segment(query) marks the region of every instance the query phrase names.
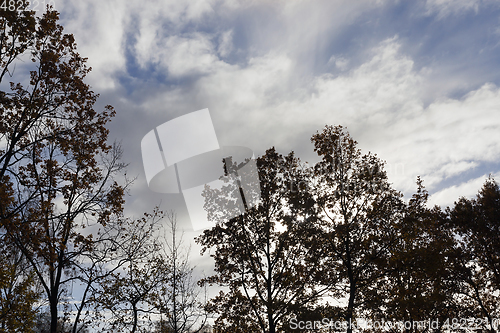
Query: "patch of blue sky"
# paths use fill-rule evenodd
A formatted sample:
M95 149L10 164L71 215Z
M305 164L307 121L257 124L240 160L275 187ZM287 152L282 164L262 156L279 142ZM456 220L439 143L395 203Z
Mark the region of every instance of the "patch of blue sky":
M461 184L480 177L484 177L484 181L490 175L495 176L496 174L500 174L500 161L469 161L474 162L475 166L471 166L470 168L455 175L450 176L445 178L438 184L432 188L432 192L439 192L439 191L452 186ZM500 179L496 179L497 182L500 182ZM425 178L424 180L424 186L425 184Z

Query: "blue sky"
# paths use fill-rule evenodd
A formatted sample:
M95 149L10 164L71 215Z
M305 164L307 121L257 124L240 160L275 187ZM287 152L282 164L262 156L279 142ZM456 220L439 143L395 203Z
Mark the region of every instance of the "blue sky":
M408 197L416 189L415 178L420 175L431 194L431 204L451 205L459 196L474 196L489 173L500 177L500 0L443 0L399 1L394 0L318 1L240 1L236 0L182 1L132 1L68 0L55 3L66 31L75 35L80 53L93 69L87 81L100 96L97 108L109 103L117 109L117 116L110 126L112 138L122 141L125 150L124 159L130 164L128 174L138 176L128 201L130 210L137 213L151 209L154 204L176 208L183 219L182 224L189 228L181 198L176 195L160 195L149 190L145 179L140 149L141 138L150 130L172 118L209 107L220 144L249 146L258 155L273 145L283 154L293 150L305 161L316 161L309 138L327 124L346 126L364 152L372 151L386 161L390 181Z

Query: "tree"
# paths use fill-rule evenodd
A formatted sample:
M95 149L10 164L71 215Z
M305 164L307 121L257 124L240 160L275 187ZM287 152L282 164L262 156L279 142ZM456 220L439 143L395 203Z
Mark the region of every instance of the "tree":
M497 182L490 176L485 182L475 199L460 198L452 209L448 209L450 225L458 237L457 243L459 254L454 261L454 278L460 282L457 291L457 295L465 306L467 310L467 315L479 318L487 318L487 323L483 321L484 328L492 332L498 331L492 326L494 319L500 315L500 300L499 295L500 287L500 189Z
M112 332L118 331L141 332L151 330L151 325L145 325L144 321L151 321L149 316L160 314L156 309L157 302L156 291L161 285L165 284L170 275L170 268L161 251L162 246L157 236L159 222L163 216L162 212L156 210L154 215L147 214L134 223L130 222L125 224L124 235L120 232L110 237L113 241L112 252L117 252L118 261L102 260L99 256L92 262L99 265L105 263L107 267L96 270L88 270L89 273L96 272L90 285L92 290L88 303L94 305L94 310L98 313L103 311L103 331Z
M1 11L0 16L0 80L2 84L6 73L13 77L16 64L22 64L24 60L31 60L31 64L23 66L30 70L29 78L19 77L19 83L10 82L10 91L0 91L0 141L5 145L0 152L0 227L5 233L5 237L17 247L29 263L48 300L51 317L51 332L56 332L59 315L58 308L66 285L72 281L80 279L80 275L71 273L82 254L92 248L93 235L84 229L106 224L122 216L124 200L124 186L119 185L113 177L125 167L119 161L120 147L107 145L108 128L104 127L115 113L110 105L98 114L93 108L97 96L83 80L90 69L86 67L85 60L76 51L76 45L72 35L63 33L63 29L58 23L58 12L49 9L39 18L32 11Z
M230 210L237 207L236 201L241 192L241 185L234 186L238 179L247 177L241 172L246 172L242 165L229 159L225 159L226 176L222 178L228 184L221 189L206 189L205 196L206 200L205 205L209 218L217 224L214 228L205 231L196 241L203 246L202 253L214 248L212 256L215 261L215 275L205 279L206 283L227 287L229 291L221 291L219 295L212 300L210 306L220 314L213 327L216 332L253 332L257 331L274 333L288 329L288 320L304 308L312 307L327 287L318 288L314 282L320 280L322 263L317 255L314 231L310 229L317 215L314 207L314 203L308 191L295 191L295 187L305 184L308 176L307 168L303 167L293 153L283 157L272 148L256 160L260 182L261 198L259 204L252 207L247 202L243 203L246 209L244 214L231 219L227 216L237 216ZM238 170L239 177L235 178L235 174L228 170Z
M103 322L107 323L102 330L113 332L117 330L134 332L154 330L158 332L192 333L205 331L208 316L200 296L202 290L197 284L193 276L194 267L189 264L189 249L183 249L182 235L179 238L176 216L174 212L167 213L157 212L154 219L145 218L139 223L127 223L126 233L132 237L121 243L115 242L113 252L123 252L123 255L118 255L120 262L113 261L112 269L91 270L87 272L99 272L94 275L91 290L92 296L87 301L105 314ZM167 218L164 240L157 235L160 229L156 227L163 217ZM100 257L92 263L106 262L109 267L109 260L101 261ZM113 236L113 240L122 238Z
M447 225L447 214L437 206L431 208L427 208L428 194L423 185L423 181L418 176L417 183L418 189L406 205L402 223L398 225L398 231L400 238L390 257L389 266L393 267L386 279L377 284L377 289L382 291L381 296L371 301L377 303L372 307L379 309L373 313L375 320L388 319L401 322L411 323L429 320L437 324L434 328L441 328L448 318L457 317L460 309L456 297L457 284L453 276L453 268L450 263L459 256L455 248L455 240L452 232ZM421 331L427 331L428 327L413 325L404 328L406 332Z
M402 219L404 206L400 193L391 188L386 173L383 169L383 162L370 153L362 155L356 142L342 126L326 126L322 132L318 132L310 138L314 145L314 151L322 158L314 167L314 174L317 181L314 188L315 200L319 213L317 222L321 233L316 238L322 245L324 255L322 259L331 272L324 283L328 284L333 275L342 282L342 289L334 290L333 297L339 297L339 291L348 299L343 315L348 327L347 332L352 332L352 324L358 311L371 310L369 300L377 298L376 284L387 277L391 269L389 261L399 238L398 227Z
M5 238L1 234L0 239L0 333L13 332L33 332L38 309L36 305L40 297L40 293L35 282L33 273L21 252L15 247L8 243Z
M10 66L22 55L30 48L34 45L35 41L36 23L34 12L28 10L28 4L24 3L19 6L18 10L11 11L9 10L2 10L0 14L0 82L2 82L6 74L12 76L16 65ZM2 97L4 98L6 93L2 91Z
M83 251L79 261L74 263L78 268L75 272L84 290L75 305L76 314L73 323L72 333L78 333L80 329L102 321L111 323L111 328L126 325L127 304L132 304L132 332L139 328L139 312L143 312L137 306L150 298L150 290L163 281L168 272L162 257L156 254L160 246L156 237L158 226L164 214L156 208L152 214L145 213L143 217L135 220L131 218L121 219L100 227L93 235L92 246ZM142 294L130 292L129 288L143 288ZM141 270L146 272L143 277ZM98 311L105 309L104 313ZM111 311L111 319L108 317Z
M194 271L195 267L190 265L190 248L184 248L183 241L183 234L179 234L177 218L174 212L169 212L167 215L167 222L166 226L168 232L165 236L164 253L164 257L169 270L168 278L164 280L162 284L158 286L156 306L161 316L158 329L159 332L185 333L196 333L200 332L205 328L208 318L208 314L205 308L206 299L200 299L202 291L194 277Z

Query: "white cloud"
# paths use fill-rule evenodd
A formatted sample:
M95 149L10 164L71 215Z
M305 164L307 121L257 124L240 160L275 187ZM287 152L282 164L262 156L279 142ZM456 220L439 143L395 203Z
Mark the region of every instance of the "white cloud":
M332 66L342 71L348 70L349 60L341 56L337 56L333 55L334 56L331 56L327 64L327 65Z
M500 143L499 139L500 127L500 120L498 116L498 106L500 102L500 89L492 84L486 84L479 89L468 94L462 100L448 99L433 103L427 108L421 110L412 117L408 117L393 125L399 126L401 130L397 132L397 142L393 147L398 154L395 158L410 165L406 169L412 175L421 174L426 181L427 186L431 189L442 180L473 168L482 162L491 162L497 160L500 156Z
M173 36L166 39L164 45L160 46L154 57L158 57L157 61L165 65L168 69L170 76L177 77L196 74L201 75L218 70L217 64L222 64L217 57L212 43L206 35L197 33L187 38L183 37Z
M94 69L89 76L89 83L97 90L112 89L117 88L115 74L125 72L126 58L127 38L136 37L137 41L134 49L140 63L144 64L149 61L160 56L156 43L162 40L161 35L165 24L176 28L169 31L174 35L187 24L201 19L206 15L213 13L213 7L217 1L194 0L186 1L169 0L171 1L150 0L143 2L125 2L117 0L104 1L94 0L86 1L68 1L56 4L56 9L62 13L62 22L66 32L74 33L78 44L78 50L81 55L89 58L88 63ZM195 52L204 45L197 45L201 39L196 37L191 46Z
M166 0L147 0L147 1L130 5L131 14L135 15L140 21L141 29L148 28L160 31L163 27L162 25L166 23L170 25L172 29L172 33L176 33L187 24L199 21L207 15L214 13L214 7L218 1L212 0L190 0L186 1Z
M463 13L471 10L477 13L479 9L480 0L427 0L425 6L427 15L431 15L436 14L438 19L442 19L450 15L455 15Z
M240 14L244 10L269 10L276 13L275 26L257 25L253 26L254 30L248 31L246 36L254 54L249 54L249 58L261 56L266 53L293 54L292 58L301 53L315 54L318 47L324 47L319 39L326 34L333 35L336 29L370 8L381 5L380 1L366 0L353 3L346 1L333 2L322 0L318 0L312 3L280 1L276 2L263 1L201 0L178 1L174 0L148 0L144 2L125 2L113 0L104 3L97 0L80 1L70 0L60 3L56 9L62 12L63 24L66 30L75 34L77 39L80 53L89 58L89 65L94 68L89 78L91 85L98 90L116 88L116 75L126 72L126 55L129 50L142 67L152 62L169 65L169 71L176 76L192 74L198 72L205 73L209 66L214 65L218 57L227 57L233 50L233 33L231 29L216 32L212 35L198 31L195 27L206 20L223 21ZM347 65L343 58L336 63L341 70ZM331 23L325 26L319 23L327 19ZM219 40L219 47L214 47L212 40ZM283 38L285 31L289 36Z
M327 124L341 124L346 126L364 151L372 150L388 162L388 169L392 169L391 182L406 193L415 190L415 177L421 174L429 191L437 190L443 180L500 158L500 118L497 111L500 104L500 89L492 83L486 83L460 98L442 98L427 101L428 90L436 85L428 75L434 68L415 68L413 59L402 51L398 36L387 39L371 50L371 57L359 66L346 54L333 54L328 65L339 69L340 75L312 72L310 68L316 68L317 55L328 48L326 37L332 38L361 13L381 4L375 1L353 2L288 2L192 1L186 2L157 0L145 4L133 3L119 6L117 1L104 6L96 1L72 2L74 20L67 20L66 29L76 33L81 54L88 57L94 71L92 84L110 88L115 86L114 72L125 71L125 52L127 33L136 39L129 45L140 66L156 65L172 78L193 77L188 86L179 85L159 91L141 106L153 116L171 109L192 111L209 106L221 144L242 144L261 151L275 144L280 150L312 150L307 144L312 133ZM214 8L220 9L228 17L242 9L259 6L275 10L277 14L272 23L276 29L266 30L260 26L251 26L252 30L244 33L251 48L243 51L234 49L235 29L226 26L214 32L188 31L182 29L220 15ZM464 1L428 0L425 5L428 14L436 14L439 18L478 9L479 1ZM246 63L229 64L222 59L234 52L246 52Z
M439 191L429 196L428 205L430 207L437 205L441 206L443 208L447 207L452 207L457 200L461 197L469 198L470 199L475 198L478 192L482 187L485 181L488 177L488 175L483 175L483 176L469 180L460 184L449 187ZM493 177L498 180L500 175L499 173Z
M62 12L62 22L66 33L74 33L78 47L78 52L83 56L88 58L88 64L93 69L89 76L89 82L95 90L112 89L116 87L115 79L113 75L118 71L123 70L125 66L124 39L124 35L128 21L128 8L122 5L120 1L115 0L104 2L96 0L91 0L87 1L71 1L62 3L63 7L59 8L59 3L56 3L56 9Z
M227 141L243 143L244 139L252 147L267 147L275 145L284 149L294 149L298 139L307 141L312 132L321 128L326 124L341 124L347 126L364 151L370 150L378 154L394 167L391 179L398 188L406 192L415 190L415 177L420 174L431 191L443 180L474 168L482 162L491 162L500 157L500 119L497 115L500 102L500 89L492 84L487 84L459 99L443 99L424 107L422 96L426 81L421 72L415 71L412 60L400 52L398 38L390 38L373 50L373 58L366 63L339 76L326 74L304 83L300 89L290 89L290 83L293 79L295 64L293 60L284 55L269 54L264 57L253 58L245 68L233 66L223 68L199 80L192 94L209 105L212 111L222 118L229 129L224 132Z
M339 58L335 60L335 66L341 70L346 70L348 68L349 60L342 57L339 57Z
M231 52L233 48L232 41L233 36L233 32L232 30L228 30L223 33L219 36L219 42L218 53L221 57L225 57L229 55Z
M168 1L150 0L147 4L142 4L133 9L131 13L137 21L137 25L133 27L136 39L135 45L132 45L139 62L143 66L151 61L157 62L159 58L163 57L167 52L162 49L169 38L177 37L188 24L197 22L207 15L213 14L213 7L216 1L204 1L200 0L182 1L178 1L172 0Z

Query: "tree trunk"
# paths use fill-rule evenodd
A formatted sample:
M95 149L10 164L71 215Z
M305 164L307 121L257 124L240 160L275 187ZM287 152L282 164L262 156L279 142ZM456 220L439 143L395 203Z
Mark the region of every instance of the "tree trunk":
M51 316L50 331L52 333L57 333L58 319L58 311L57 304L58 306L57 297L57 292L53 292L49 300L50 304L50 312Z
M137 329L138 319L138 310L136 304L137 303L133 303L132 305L133 309L133 324L131 333L135 333L136 329Z
M353 323L352 324L353 316L354 305L355 293L355 287L351 286L350 290L349 299L346 317L345 318L347 322L347 333L352 333L352 329Z

